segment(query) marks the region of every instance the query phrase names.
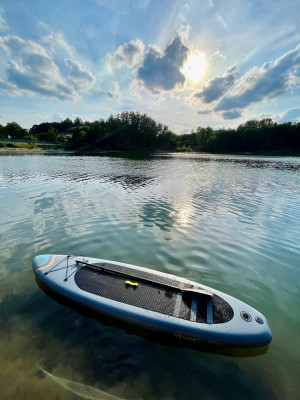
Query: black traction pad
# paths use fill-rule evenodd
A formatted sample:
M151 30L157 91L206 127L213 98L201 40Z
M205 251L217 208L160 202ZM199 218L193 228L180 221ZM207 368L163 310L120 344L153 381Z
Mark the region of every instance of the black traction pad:
M182 284L181 281L157 275L147 271L133 270L128 267L124 267L119 265L105 263L107 264L94 264L99 270L87 267L80 268L75 274L75 282L79 288L87 292L106 298L130 305L168 315L172 316L174 312L179 290L173 288ZM198 305L196 321L202 323L206 323L207 319L206 308L207 296L200 294L194 294L190 292L183 292L179 315L179 318L190 320L192 297L196 295ZM229 321L233 316L233 311L229 304L219 297L215 295L213 297L213 317L214 323L220 323ZM135 286L125 284L128 280L139 285ZM188 284L183 284L183 288L190 288L193 286ZM108 268L111 271L101 270L101 266ZM129 278L117 274L127 274ZM150 281L153 282L147 282L143 279ZM174 287L167 287L169 285Z

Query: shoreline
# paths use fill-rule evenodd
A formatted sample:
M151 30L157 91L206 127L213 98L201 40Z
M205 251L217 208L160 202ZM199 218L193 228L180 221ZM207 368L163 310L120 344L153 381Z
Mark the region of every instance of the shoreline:
M93 154L97 155L100 154L115 153L126 154L124 153L148 154L150 153L154 155L165 154L174 154L172 153L181 154L207 154L214 155L257 156L269 156L296 157L300 157L300 152L294 151L291 149L287 149L277 150L270 152L238 152L234 153L230 152L218 153L212 153L197 151L187 151L189 152L181 151L160 150L148 151L135 151L109 150L93 149L82 151L78 149L67 149L63 147L59 147L57 146L49 148L45 148L46 146L37 147L32 148L20 147L0 147L0 155L32 155L41 154L39 155L56 154Z

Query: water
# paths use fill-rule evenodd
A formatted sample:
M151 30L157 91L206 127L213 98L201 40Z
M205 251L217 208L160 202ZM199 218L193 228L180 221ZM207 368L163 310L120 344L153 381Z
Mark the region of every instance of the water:
M0 397L4 399L112 399L116 398L129 399L296 399L299 393L300 348L299 343L300 321L299 271L300 213L300 158L283 158L170 154L137 159L122 156L0 156L0 195L1 213L0 242ZM170 347L84 317L47 297L36 285L31 267L32 256L43 253L79 254L127 262L182 276L228 293L252 305L267 316L274 337L267 353L256 357L235 357Z

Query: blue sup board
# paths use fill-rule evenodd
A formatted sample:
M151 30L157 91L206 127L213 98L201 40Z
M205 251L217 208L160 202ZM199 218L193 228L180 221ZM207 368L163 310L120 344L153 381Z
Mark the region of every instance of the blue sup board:
M270 329L265 316L255 309L241 301L217 290L180 277L133 265L100 259L77 256L48 254L36 256L33 260L33 270L40 287L79 307L140 328L157 332L190 345L205 344L244 348L251 348L269 345L272 338Z

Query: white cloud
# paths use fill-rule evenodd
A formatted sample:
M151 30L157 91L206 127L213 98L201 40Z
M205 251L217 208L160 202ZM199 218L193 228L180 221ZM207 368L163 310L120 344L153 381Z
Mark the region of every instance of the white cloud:
M71 83L75 90L80 92L81 93L89 91L94 85L95 83L95 77L88 71L78 62L70 59L65 60L65 61L68 71L68 79Z
M217 18L223 28L224 27L226 30L228 27L228 26L223 17L219 14L217 14Z
M218 113L222 118L227 120L234 119L241 117L243 110L249 109L250 106L264 101L268 101L276 99L287 92L291 88L299 86L300 48L300 44L293 49L287 52L273 61L265 63L261 66L256 66L247 71L244 75L240 76L236 66L231 67L224 75L217 77L203 84L200 89L185 100L195 105L195 99L199 100L204 104L212 103L211 111ZM287 111L278 117L280 121L293 120L298 121L299 108L294 108Z
M151 0L133 0L132 3L133 7L134 7L138 9L147 9L149 6L151 2Z
M291 122L300 122L300 108L292 108L285 111L276 118L278 123Z
M64 54L64 56L69 55L69 56L73 56L74 52L73 48L65 41L64 36L60 33L51 33L47 35L42 37L42 42L46 44L48 47L51 54L55 54L60 53Z
M27 42L17 36L7 36L5 37L0 37L0 46L7 56L13 58L8 62L6 70L7 79L1 80L1 87L5 89L11 95L32 94L37 93L46 96L63 99L72 97L72 91L65 83L59 72L59 68L40 45L31 41Z
M144 51L144 44L138 39L134 40L136 41L131 41L119 46L117 50L113 54L107 53L107 59L110 65L115 68L119 68L123 66L127 66L129 68L133 67L141 61Z
M7 64L6 73L6 78L0 80L0 86L9 96L26 95L34 96L39 95L45 97L63 100L78 98L79 94L88 90L94 85L94 77L77 62L70 60L67 61L68 76L69 82L63 75L53 59L41 45L31 41L26 41L17 36L4 36L0 38L0 47L10 59Z
M233 87L219 102L215 108L216 111L225 111L242 110L255 103L276 98L285 93L297 79L292 72L300 66L300 43L296 48L286 53L272 62L265 63L260 67L254 67L240 78Z
M24 40L17 36L3 36L1 37L0 38L0 48L9 56L18 56L24 54L38 54L43 56L47 56L47 54L45 50L39 45L38 44L31 41L26 42Z
M4 18L4 10L0 8L0 30L2 30L3 31L8 29L8 27Z
M112 98L118 99L120 96L120 90L119 86L117 82L112 82L108 91L107 90L107 95Z
M227 58L217 49L212 55L211 58L216 57L218 57L224 60Z
M189 13L190 9L190 7L188 3L187 3L182 6L184 7L181 7L181 10L178 15L180 21L185 24L187 23L187 14Z
M177 33L180 38L183 42L187 42L188 40L190 29L190 25L186 23L182 24L181 23L178 29L177 28Z

